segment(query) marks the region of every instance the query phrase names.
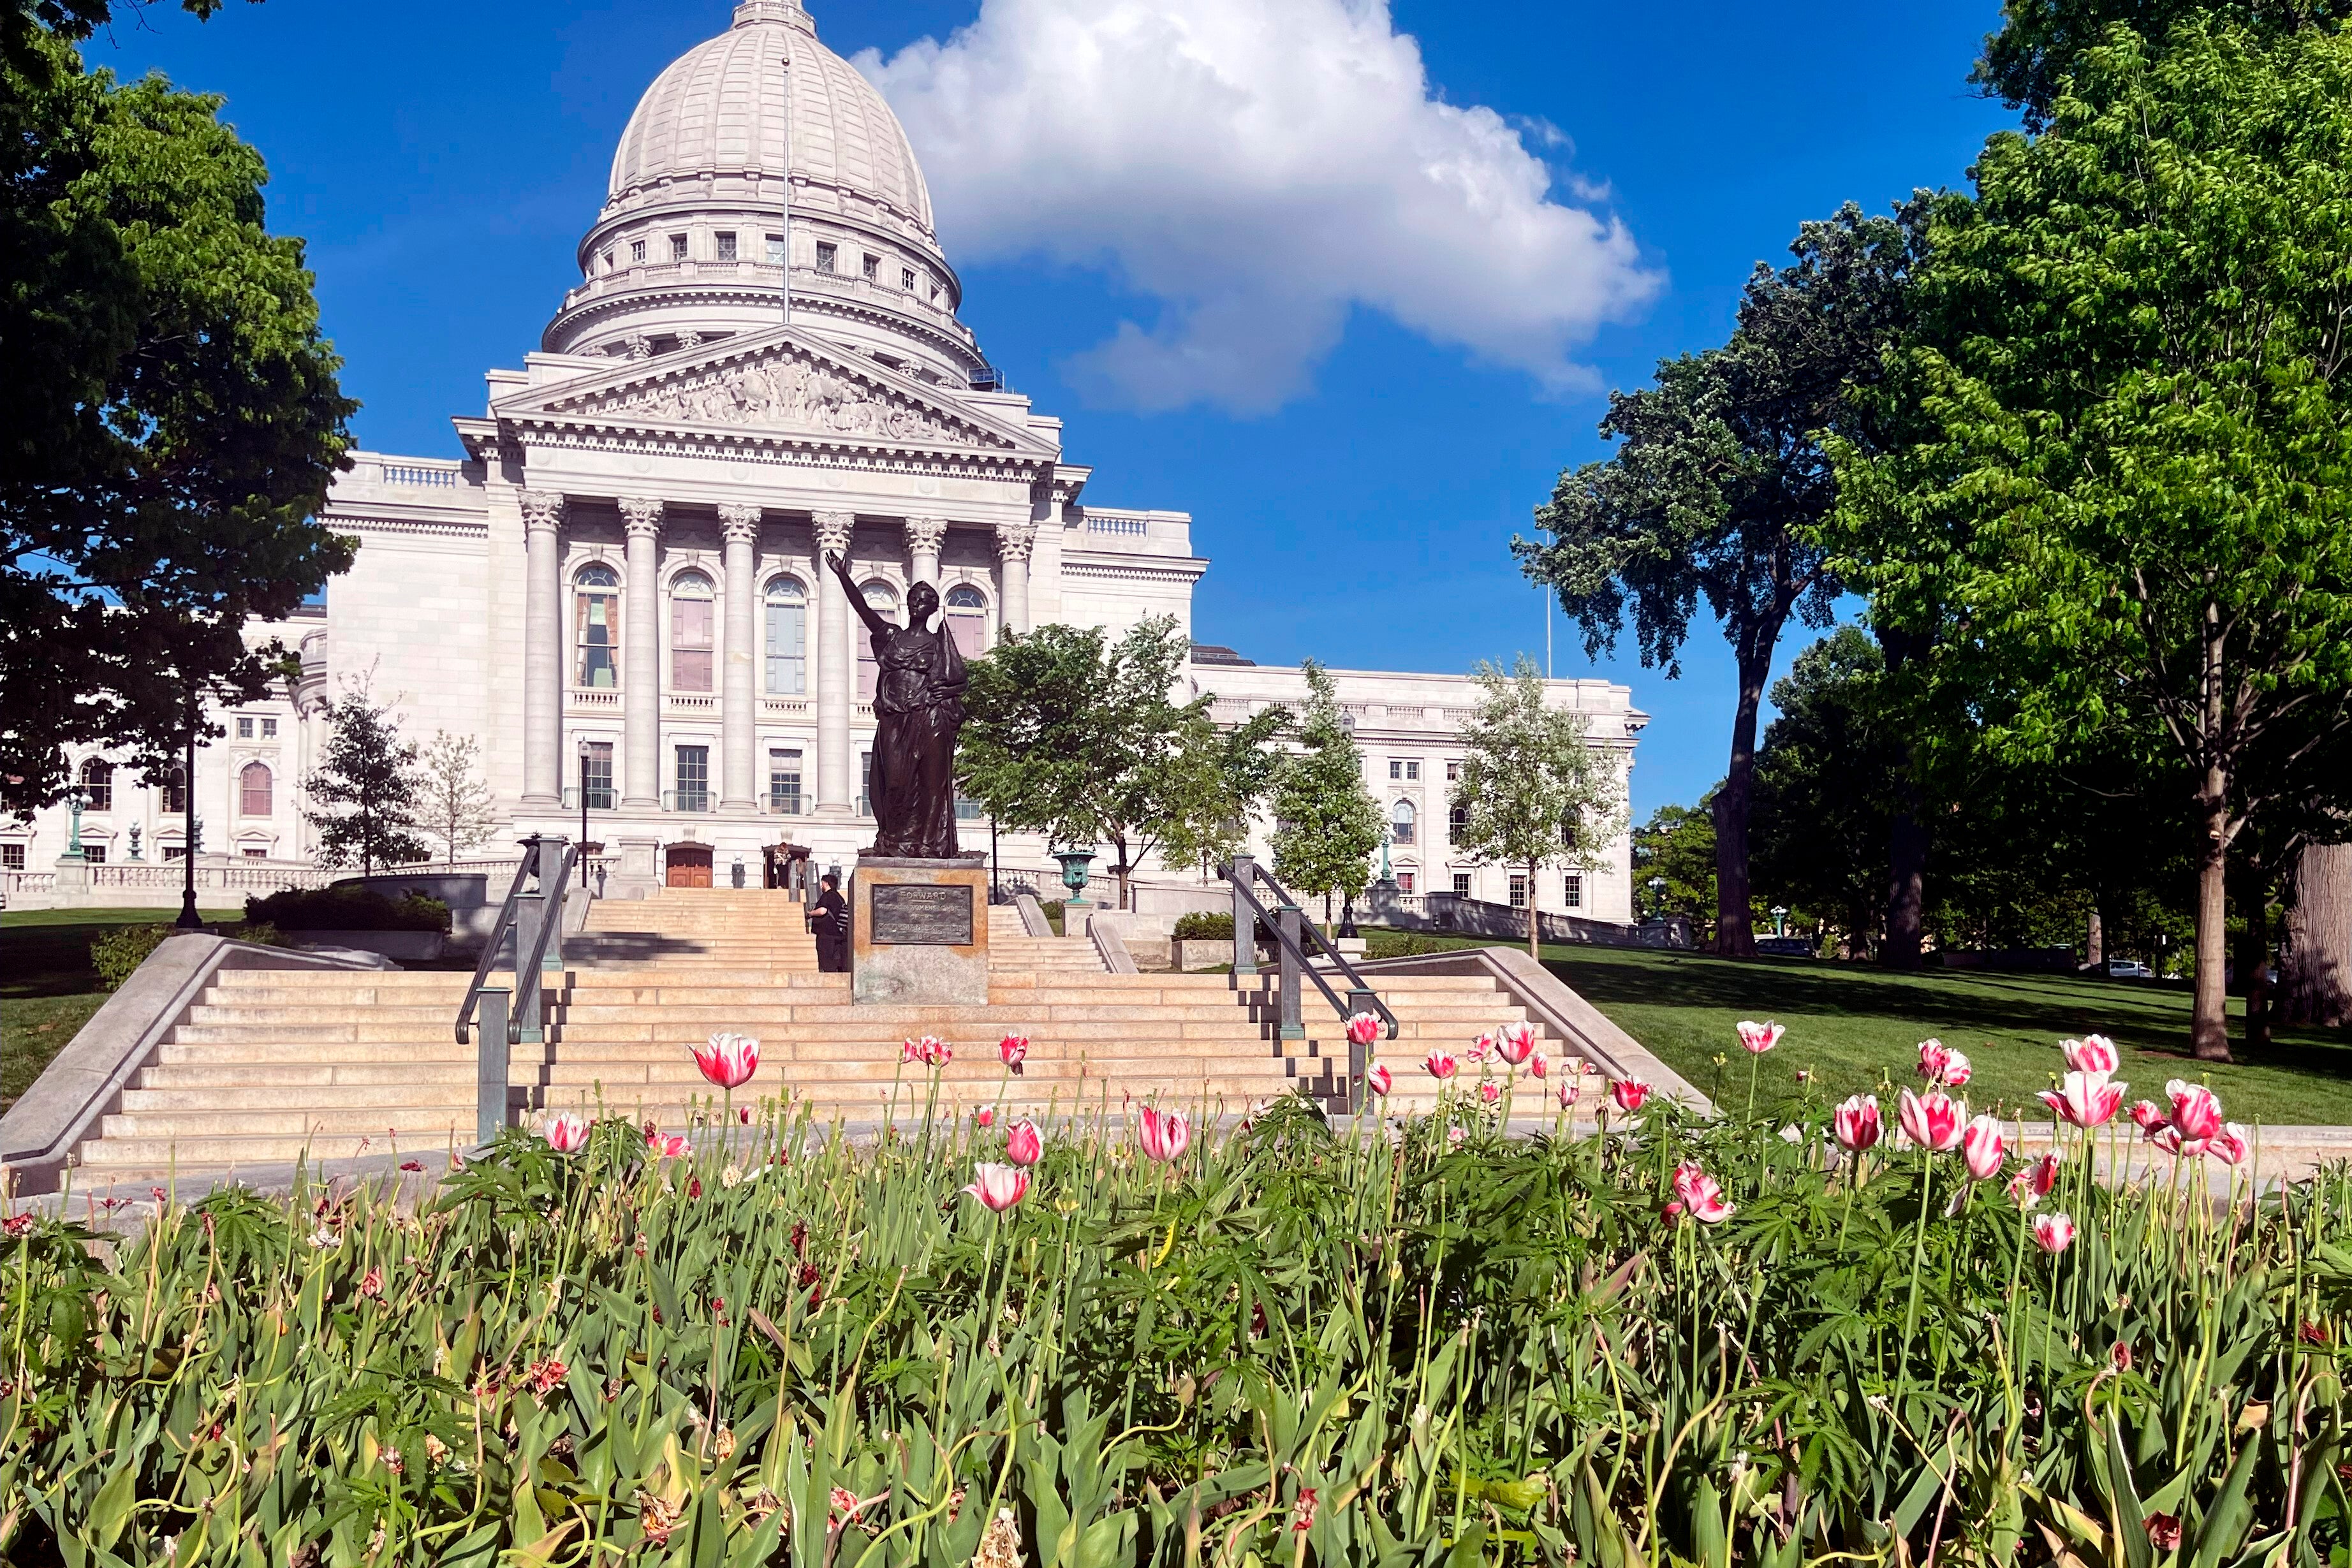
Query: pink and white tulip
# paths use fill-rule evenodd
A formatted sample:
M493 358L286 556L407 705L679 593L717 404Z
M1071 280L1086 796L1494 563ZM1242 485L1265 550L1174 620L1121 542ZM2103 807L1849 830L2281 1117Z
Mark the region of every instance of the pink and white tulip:
M2070 1070L2088 1073L2114 1074L2120 1068L2120 1051L2113 1041L2103 1035L2092 1034L2079 1040L2071 1039L2062 1041L2060 1048Z
M2063 1212L2034 1216L2030 1224L2034 1241L2042 1250L2053 1256L2063 1253L2071 1245L2076 1235L2076 1228L2070 1216Z
M716 1086L730 1091L750 1081L756 1071L760 1056L760 1041L755 1038L730 1031L712 1034L705 1046L692 1049L693 1058L705 1079Z
M1493 1104L1499 1101L1501 1093L1500 1086L1490 1081L1481 1081L1477 1086L1480 1098L1488 1104Z
M2175 1079L2168 1082L2165 1092L2170 1103L2170 1120L2185 1140L2203 1140L2214 1137L2224 1126L2222 1108L2217 1096L2204 1085Z
M1384 1096L1391 1092L1392 1086L1392 1076L1390 1069L1383 1063L1375 1062L1366 1073L1366 1083L1377 1094Z
M1362 1047L1370 1047L1377 1040L1381 1033L1381 1022L1377 1016L1369 1012L1360 1011L1349 1017L1345 1024L1345 1034L1350 1043Z
M1832 1134L1839 1146L1851 1153L1864 1152L1880 1143L1884 1131L1881 1109L1874 1095L1854 1095L1841 1103L1832 1114Z
M994 1107L983 1106L977 1109L973 1113L975 1126L984 1129L993 1126L995 1116Z
M1563 1076L1558 1084L1556 1091L1560 1109L1564 1112L1570 1110L1579 1101L1581 1092L1580 1083L1577 1074L1570 1073Z
M2145 1136L2151 1137L2168 1125L2167 1114L2164 1109L2147 1100L2141 1100L2135 1103L2130 1111L2130 1118Z
M656 1159L675 1159L687 1157L690 1153L690 1144L686 1136L678 1134L664 1134L650 1130L646 1134L646 1144L648 1153Z
M1000 1043L1000 1058L1004 1066L1014 1075L1022 1075L1024 1062L1031 1042L1027 1037L1014 1032L1003 1037Z
M1612 1082L1610 1087L1612 1098L1619 1110L1630 1113L1639 1111L1651 1092L1651 1086L1640 1080L1629 1078Z
M1535 1050L1537 1036L1531 1026L1523 1021L1506 1025L1495 1035L1495 1050L1503 1061L1514 1068L1525 1063Z
M2206 1153L2233 1166L2244 1164L2251 1155L2250 1131L2240 1124L2228 1124L2207 1142Z
M961 1190L978 1198L990 1209L1000 1213L1012 1207L1023 1199L1029 1188L1031 1179L1028 1171L1014 1166L985 1162L975 1165L975 1180Z
M1024 1118L1013 1124L1007 1130L1006 1140L1007 1159L1014 1166L1024 1167L1034 1165L1043 1156L1042 1133L1032 1121Z
M1946 1153L1959 1145L1967 1115L1966 1103L1954 1100L1933 1087L1922 1095L1906 1089L1900 1093L1899 1120L1902 1131L1916 1145L1931 1153Z
M1538 1050L1530 1055L1527 1066L1531 1076L1539 1081L1547 1079L1549 1074L1549 1061L1546 1053Z
M1490 1032L1482 1032L1474 1039L1465 1051L1465 1059L1474 1063L1483 1063L1494 1051L1496 1044L1495 1036Z
M1674 1186L1680 1210L1706 1225L1718 1224L1731 1217L1735 1207L1727 1201L1721 1185L1696 1163L1687 1162L1678 1166L1674 1176Z
M572 1155L586 1145L589 1134L589 1123L574 1112L559 1112L545 1118L541 1124L541 1135L552 1150L560 1154Z
M1774 1049L1785 1032L1784 1026L1769 1021L1741 1020L1736 1027L1740 1044L1752 1054L1761 1055Z
M2032 1210L2054 1186L2060 1167L2057 1155L2052 1152L2033 1161L2019 1171L2008 1185L2008 1190L2021 1210Z
M1146 1155L1157 1162L1173 1162L1183 1155L1192 1139L1190 1120L1181 1113L1163 1112L1147 1104L1141 1111L1141 1130L1139 1141Z
M2057 1091L2042 1091L2038 1097L2068 1124L2085 1129L2099 1127L2114 1117L2120 1108L2126 1084L2110 1082L2105 1072L2068 1071Z
M1979 1115L1970 1121L1963 1133L1961 1145L1966 1167L1971 1179L1981 1182L1998 1175L2005 1159L2005 1140L2000 1121L1997 1116L1988 1113Z
M1459 1061L1453 1053L1441 1049L1433 1051L1425 1058L1424 1067L1431 1076L1442 1082L1454 1077L1459 1070Z

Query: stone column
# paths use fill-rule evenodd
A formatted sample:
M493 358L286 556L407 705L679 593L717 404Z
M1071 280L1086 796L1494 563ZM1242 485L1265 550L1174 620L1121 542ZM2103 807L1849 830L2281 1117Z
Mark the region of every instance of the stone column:
M932 517L908 517L904 524L909 555L912 580L930 583L936 589L939 585L940 551L948 528L947 520Z
M724 604L724 671L721 685L722 757L721 810L751 811L755 806L757 625L755 605L756 549L760 507L724 504L718 508L723 537Z
M840 583L825 557L838 552L845 560L854 529L853 512L818 512L812 517L818 556L816 563L815 692L817 723L816 813L830 816L847 816L855 803L850 719L855 699L856 664L851 631L852 613Z
M565 501L562 494L525 490L519 495L526 533L526 591L523 669L524 695L524 803L535 808L559 807L562 776L561 753L564 653L562 609L560 528Z
M996 531L1000 557L1002 630L1024 632L1031 631L1029 612L1028 567L1036 535L1034 523L1000 523Z
M623 639L624 778L622 810L646 811L658 810L660 801L660 738L658 539L664 507L660 498L623 497L619 502L626 534Z

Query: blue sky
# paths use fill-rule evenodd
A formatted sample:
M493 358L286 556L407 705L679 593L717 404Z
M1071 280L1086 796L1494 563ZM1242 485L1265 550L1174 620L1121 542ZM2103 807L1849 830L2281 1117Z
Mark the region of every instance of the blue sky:
M1233 154L1175 113L1159 117L1171 161L1129 190L1044 203L1031 245L1024 192L1053 181L1052 161L1078 139L1046 131L1008 154L992 139L1015 115L983 103L965 141L949 120L917 108L908 120L940 204L943 239L965 282L965 319L1013 384L1064 419L1070 458L1094 466L1090 501L1192 511L1196 548L1216 562L1196 598L1196 634L1262 660L1444 671L1544 648L1544 600L1517 574L1505 548L1566 464L1595 457L1605 389L1642 383L1659 357L1720 342L1749 267L1781 257L1798 223L1851 200L1879 209L1919 185L1958 184L1983 138L2010 119L1964 81L1998 2L1472 5L1397 0L1388 22L1417 46L1428 99L1456 110L1481 105L1501 120L1428 112L1503 161L1537 158L1554 181L1543 215L1593 214L1617 248L1594 272L1624 286L1613 302L1587 309L1572 283L1537 276L1520 286L1559 308L1494 322L1479 316L1488 247L1426 241L1428 266L1387 267L1396 217L1382 192L1316 218L1322 250L1283 276L1291 241L1257 210L1283 159ZM448 415L479 411L485 369L519 363L575 274L574 246L600 204L613 145L639 93L664 63L728 24L727 0L629 4L269 1L199 24L156 4L92 42L91 62L226 95L226 115L268 159L273 225L309 239L327 329L343 355L362 443L377 449L455 455ZM1680 681L1623 658L1593 664L1555 617L1555 671L1623 679L1654 718L1638 754L1634 810L1695 798L1720 775L1729 731L1730 658L1716 628L1698 627ZM1097 350L1127 323L1147 347L1186 329L1185 268L1219 276L1246 324L1227 337L1277 345L1199 397L1105 372ZM837 52L890 60L894 99L929 60L899 52L975 23L982 0L813 0L822 37ZM1115 8L1122 0L989 0L999 36L1040 14ZM1042 99L1061 93L1050 68L1029 83ZM1334 0L1263 0L1319 15ZM1374 11L1371 45L1400 55Z

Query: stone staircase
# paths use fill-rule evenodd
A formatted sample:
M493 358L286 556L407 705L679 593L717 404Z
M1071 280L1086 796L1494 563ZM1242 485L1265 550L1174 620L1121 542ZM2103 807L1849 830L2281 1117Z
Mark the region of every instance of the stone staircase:
M799 904L772 891L667 890L646 901L600 903L565 946L566 976L551 996L549 1040L512 1047L510 1096L519 1117L555 1109L594 1110L679 1129L717 1097L694 1067L689 1049L722 1029L761 1039L760 1070L735 1102L805 1103L819 1120L877 1121L896 1092L899 1113L920 1111L930 1084L926 1069L901 1066L901 1041L928 1033L947 1041L955 1054L939 1080L940 1110L958 1113L998 1103L1013 1113L1118 1113L1145 1101L1230 1113L1302 1086L1331 1102L1341 1092L1348 1051L1339 1020L1310 984L1305 1006L1308 1039L1280 1042L1266 993L1221 975L1106 974L1088 938L1030 937L1011 908L991 910L992 980L985 1007L854 1007L846 976L819 974ZM468 977L439 972L223 970L79 1153L79 1186L149 1183L169 1171L199 1173L395 1153L434 1153L473 1141L476 1047L456 1041L453 1024ZM1401 1038L1377 1048L1396 1078L1389 1111L1427 1110L1436 1096L1422 1056L1526 1016L1482 976L1398 975L1376 982L1401 1021ZM1022 1075L1005 1073L996 1047L1016 1031L1032 1040ZM1555 1063L1570 1055L1562 1040L1543 1040Z

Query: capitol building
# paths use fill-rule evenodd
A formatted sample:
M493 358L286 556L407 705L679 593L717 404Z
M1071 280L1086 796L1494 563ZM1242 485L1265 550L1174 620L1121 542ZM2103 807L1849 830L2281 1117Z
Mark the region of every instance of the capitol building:
M659 73L620 136L606 198L578 246L578 276L519 368L488 370L486 406L455 417L452 455L358 454L333 486L326 519L361 548L310 617L252 631L301 651L302 676L278 698L221 712L193 779L146 780L97 755L81 758L83 863L61 867L72 826L63 807L0 828L10 904L134 903L179 878L184 789L193 786L210 906L310 862L301 785L324 744L320 706L362 679L415 740L443 731L477 739L501 825L484 852L533 830L590 835L604 844L608 897L730 878L781 843L808 846L820 864L848 863L874 833L863 798L874 669L866 637L822 554L843 552L867 603L898 617L915 581L932 582L965 654L1048 622L1123 629L1167 615L1191 633L1192 589L1211 569L1187 512L1093 503L1116 486L1065 450L1062 421L1003 385L960 314L963 286L941 246L917 154L879 90L826 47L798 0L742 0L730 26ZM1453 894L1623 923L1634 913L1623 837L1593 865L1525 875L1460 856L1449 841L1449 787L1477 690L1466 675L1338 671L1333 674L1392 833L1388 860L1404 894ZM1223 721L1305 697L1301 673L1196 643L1187 678ZM1555 701L1585 715L1591 737L1630 767L1641 716L1624 685L1582 678L1551 682ZM1007 873L1051 874L1043 842L1007 831L998 846ZM988 822L963 822L965 848L989 848Z

